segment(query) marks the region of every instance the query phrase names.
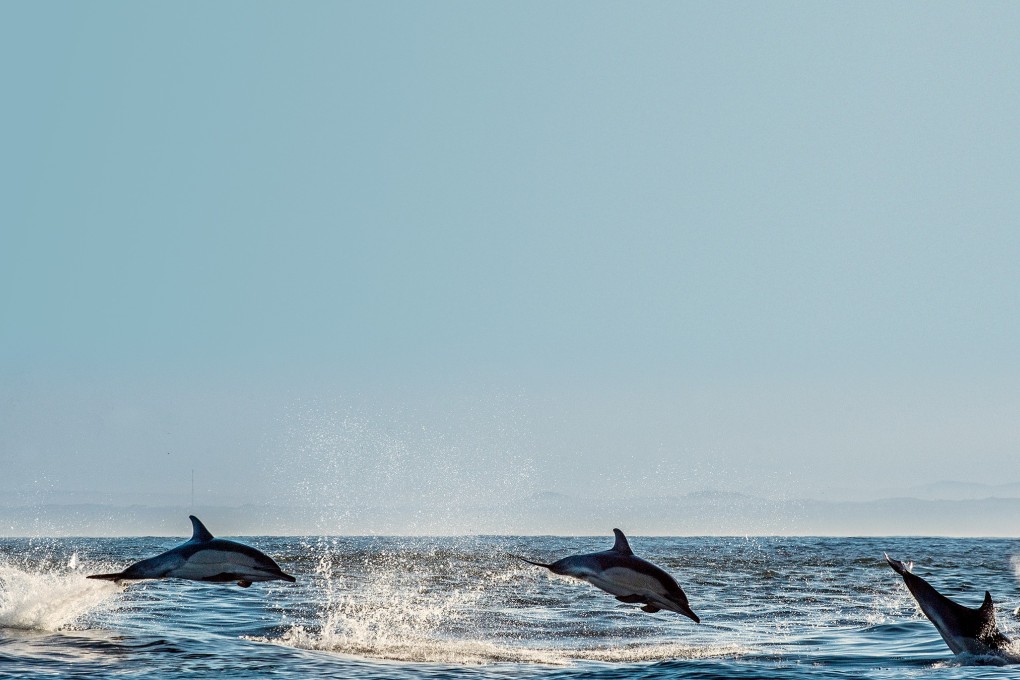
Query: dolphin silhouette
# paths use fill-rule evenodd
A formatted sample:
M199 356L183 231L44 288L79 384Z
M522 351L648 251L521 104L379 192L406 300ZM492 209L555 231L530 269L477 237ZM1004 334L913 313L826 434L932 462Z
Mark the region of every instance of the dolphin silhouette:
M539 563L520 556L515 557L536 566L544 567L557 574L581 579L615 596L617 600L627 603L643 603L642 611L654 613L664 609L684 615L700 624L700 619L690 608L685 594L672 576L654 564L634 555L622 530L614 529L615 541L613 548L601 552L569 556L550 564Z
M912 565L890 558L886 553L885 558L891 567L902 576L906 586L926 617L931 621L954 654L990 655L1002 657L1011 663L1020 662L1020 658L1010 652L1011 641L997 629L994 606L990 593L986 591L982 605L975 609L962 606L939 593L925 580L911 572Z
M125 580L176 578L208 582L237 582L239 586L247 588L254 582L277 580L295 582L295 577L284 573L275 561L255 548L229 540L214 538L197 517L189 516L193 526L193 536L189 541L157 556L137 562L118 573L91 575L86 578L118 581Z

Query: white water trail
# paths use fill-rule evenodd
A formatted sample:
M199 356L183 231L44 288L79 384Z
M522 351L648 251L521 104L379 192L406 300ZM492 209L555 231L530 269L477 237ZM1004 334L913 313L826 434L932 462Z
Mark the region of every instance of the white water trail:
M87 617L109 608L121 588L111 582L88 580L79 566L76 553L67 566L42 570L35 570L0 559L0 628L46 631L70 630L88 627L84 621Z

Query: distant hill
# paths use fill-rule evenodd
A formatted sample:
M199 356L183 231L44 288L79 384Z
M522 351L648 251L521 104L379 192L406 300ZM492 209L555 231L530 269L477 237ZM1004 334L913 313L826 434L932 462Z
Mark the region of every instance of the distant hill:
M771 500L740 493L702 491L683 495L612 499L580 498L547 491L514 501L458 508L378 507L228 506L197 506L194 511L182 506L43 505L0 507L0 536L110 536L139 535L190 536L189 513L199 515L216 535L323 535L380 534L413 535L520 534L604 535L617 526L637 535L903 535L1014 536L1020 534L1020 498L991 498L947 500L899 497L867 501Z
M1020 483L996 484L968 483L949 481L940 481L934 483L913 487L907 490L907 495L914 498L936 500L976 500L988 498L1020 498Z
M874 501L895 498L911 498L921 500L938 500L951 501L974 500L997 498L1020 498L1020 483L991 484L950 481L946 480L919 485L895 487L835 488L829 489L812 497L832 501L857 502Z

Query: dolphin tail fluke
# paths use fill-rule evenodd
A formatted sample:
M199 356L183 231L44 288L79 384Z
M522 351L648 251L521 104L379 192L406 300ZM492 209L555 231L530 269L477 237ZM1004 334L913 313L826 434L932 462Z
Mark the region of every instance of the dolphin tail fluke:
M890 558L886 552L884 556L889 565L899 574L904 576L911 573L913 563L904 564L903 562Z
M106 580L116 581L124 578L123 572L118 572L120 573L90 575L85 578L89 579Z

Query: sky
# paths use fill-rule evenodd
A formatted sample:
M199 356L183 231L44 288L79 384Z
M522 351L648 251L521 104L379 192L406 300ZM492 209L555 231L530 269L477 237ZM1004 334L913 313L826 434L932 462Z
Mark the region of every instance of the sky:
M0 492L8 502L189 503L191 471L202 503L393 503L419 512L546 491L589 497L635 497L720 489L787 498L952 480L1001 484L1020 480L1020 91L1016 87L1020 6L1002 3L377 2L7 3L0 9Z

